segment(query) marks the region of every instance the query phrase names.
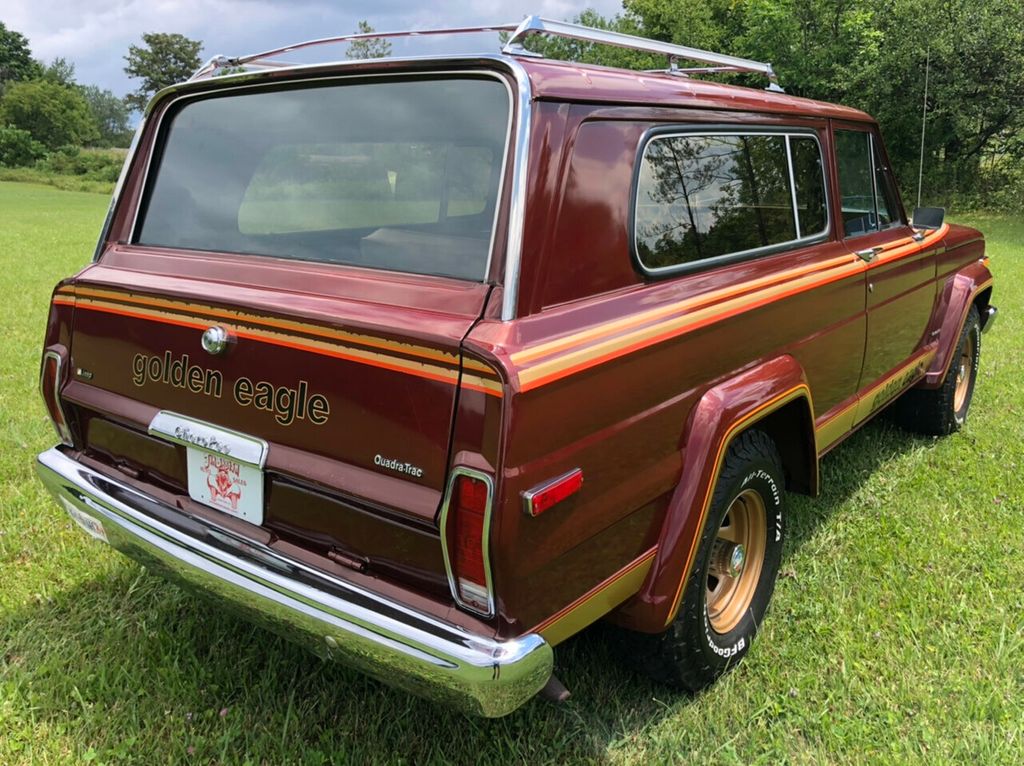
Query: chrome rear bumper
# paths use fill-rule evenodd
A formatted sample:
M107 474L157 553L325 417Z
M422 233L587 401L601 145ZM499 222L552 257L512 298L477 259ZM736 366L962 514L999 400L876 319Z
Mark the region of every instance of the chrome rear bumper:
M91 469L54 448L38 455L37 472L45 485L71 515L93 535L105 537L111 546L165 575L211 592L290 637L309 645L317 652L355 667L391 685L452 706L470 714L495 717L510 713L540 691L552 673L552 648L536 633L505 641L476 635L315 569L266 547L161 503L155 499ZM103 529L89 525L98 521Z

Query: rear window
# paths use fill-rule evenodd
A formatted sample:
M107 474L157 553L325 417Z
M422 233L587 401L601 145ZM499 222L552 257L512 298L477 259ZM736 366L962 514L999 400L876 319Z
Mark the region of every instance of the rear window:
M493 77L464 77L445 79L387 80L224 94L184 103L166 126L135 241L147 245L310 260L476 280L486 279L509 132L510 105L507 86Z
M821 152L817 140L809 134L735 134L705 135L689 134L654 136L645 147L637 181L635 216L635 248L642 267L652 271L682 266L709 259L776 249L822 236L827 228L827 209Z

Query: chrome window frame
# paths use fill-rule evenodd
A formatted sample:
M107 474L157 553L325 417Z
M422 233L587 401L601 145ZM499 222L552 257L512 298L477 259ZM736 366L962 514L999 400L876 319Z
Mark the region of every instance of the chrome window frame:
M756 126L743 128L732 125L689 125L685 126L660 126L647 131L642 138L634 167L629 221L632 258L639 271L648 277L661 277L700 271L800 248L828 240L832 230L831 195L828 172L821 140L815 128ZM692 136L709 137L740 136L780 136L785 138L786 158L791 186L791 198L797 234L796 238L782 242L663 267L650 267L644 264L640 256L637 232L637 213L640 173L649 147L654 141L671 138L683 138ZM794 138L811 138L817 146L820 158L826 217L823 229L811 235L801 236L798 211L796 203L796 184L790 141Z
M515 81L515 94L510 100L509 118L512 130L507 138L497 208L501 207L509 160L512 164L509 182L509 209L507 219L501 321L508 321L516 317L524 230L530 134L532 123L532 90L526 69L511 56L485 53L456 57L405 57L389 59L389 63L397 65L451 64L490 62L500 65ZM243 72L217 77L216 86L211 88L209 80L187 81L170 86L159 92L148 103L122 167L94 253L93 261L99 261L108 238L114 213L120 203L129 169L138 158L140 139L155 108L166 101L168 106L179 99L241 87L258 87L295 80L282 80L281 75L309 72L318 74L304 79L320 81L369 75L344 71L365 65L365 62L338 61L278 68L270 71ZM412 74L435 75L445 72L460 73L476 72L500 77L500 73L492 69L456 69L388 73L378 76L396 76ZM492 227L492 244L488 257L486 282L490 277L498 228ZM154 152L148 153L141 183L144 192L146 187ZM142 197L133 212L129 240L134 238ZM159 122L153 129L160 130ZM161 121L167 112L161 112Z

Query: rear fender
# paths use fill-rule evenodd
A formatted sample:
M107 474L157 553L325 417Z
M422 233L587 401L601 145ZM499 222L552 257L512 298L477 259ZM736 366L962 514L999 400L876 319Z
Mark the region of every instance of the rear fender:
M937 325L938 333L938 347L936 355L923 380L918 384L920 388L937 388L942 384L956 348L957 343L971 306L980 302L979 309L987 306L993 282L992 274L984 261L979 260L972 263L962 269L953 277L947 281L939 297L936 312L941 318Z
M613 621L631 629L647 632L661 632L675 617L711 502L713 490L729 444L745 429L765 423L769 416L791 407L795 418L790 427L802 430L801 439L806 448L797 451L789 450L787 472L803 475L803 488L812 492L817 489L818 471L812 398L803 369L793 357L786 355L773 359L709 389L694 408L688 421L682 443L682 470L679 482L670 501L660 533L655 560L640 591L611 617ZM807 461L803 466L792 466L793 459Z

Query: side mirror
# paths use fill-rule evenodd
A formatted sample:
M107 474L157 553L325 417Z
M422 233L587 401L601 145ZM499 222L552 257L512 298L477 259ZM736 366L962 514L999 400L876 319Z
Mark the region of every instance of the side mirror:
M928 229L932 230L940 228L944 222L945 209L938 207L916 207L912 217L911 225L915 228L920 229Z

